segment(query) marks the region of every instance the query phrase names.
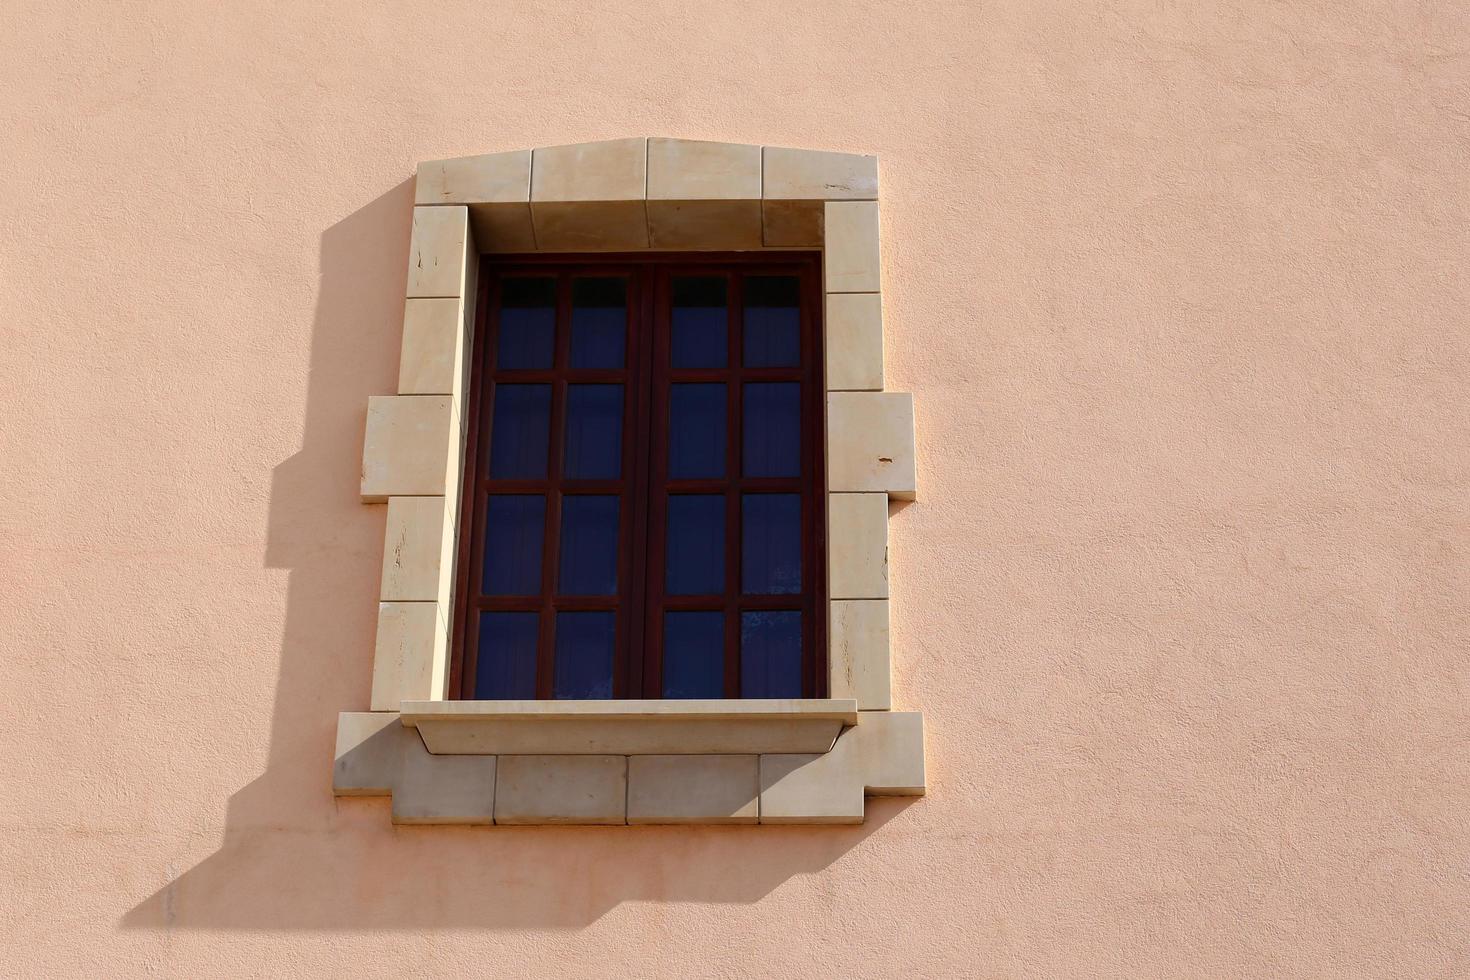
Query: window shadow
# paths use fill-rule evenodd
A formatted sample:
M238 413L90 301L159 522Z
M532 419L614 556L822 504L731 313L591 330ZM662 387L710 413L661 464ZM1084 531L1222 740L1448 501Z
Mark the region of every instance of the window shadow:
M367 396L395 390L414 183L408 179L327 230L322 236L319 293L312 338L303 447L273 471L265 566L289 571L286 613L265 770L228 799L219 849L123 914L119 925L133 929L281 929L581 928L624 901L755 902L794 876L821 871L882 827L912 801L869 799L867 823L848 827L543 828L393 827L387 799L333 798L331 780L337 712L367 706L386 508L359 503L358 486Z

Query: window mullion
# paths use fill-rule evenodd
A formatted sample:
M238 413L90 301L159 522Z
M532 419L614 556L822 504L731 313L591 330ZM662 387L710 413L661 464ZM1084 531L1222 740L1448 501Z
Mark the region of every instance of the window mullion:
M566 374L569 362L568 354L570 343L570 275L558 276L551 404L545 539L542 568L541 616L538 633L536 694L540 700L554 697L555 592L560 550L564 441L567 389Z
M655 296L657 270L649 267L629 269L630 288L630 388L634 393L635 413L631 430L633 467L627 479L632 546L629 601L625 603L627 651L622 675L626 697L658 697L648 689L657 680L657 671L651 669L649 654L657 627L649 612L659 593L652 576L657 563L651 556L655 514L654 498L660 489L656 486L654 420L659 413L655 361L658 346Z
M725 676L724 693L727 698L741 698L740 625L740 598L742 586L740 579L742 504L741 492L743 432L741 423L743 398L742 380L743 346L741 281L733 272L727 279L727 353L726 488L725 593L723 606L725 618Z

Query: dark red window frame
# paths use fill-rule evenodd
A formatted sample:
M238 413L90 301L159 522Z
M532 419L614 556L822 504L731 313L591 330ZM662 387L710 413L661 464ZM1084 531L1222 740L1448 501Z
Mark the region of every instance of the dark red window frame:
M540 614L535 687L537 699L553 698L555 612L614 609L617 614L612 696L616 699L662 697L663 613L670 610L718 610L724 613L724 697L741 697L741 611L798 610L802 611L802 696L823 698L827 692L825 409L819 253L650 253L586 256L482 256L469 389L465 469L462 490L450 680L451 698L474 697L481 611L535 611ZM725 494L725 592L718 598L664 595L666 497L675 492L715 492ZM533 599L482 595L481 587L487 499L494 493L544 493L547 498L540 595ZM556 596L561 499L576 493L621 494L617 595L611 596ZM799 594L741 595L741 494L763 492L800 493L802 584ZM618 480L562 480L563 434L567 384L597 382L624 383L622 469ZM789 478L750 478L742 476L741 400L745 382L794 381L801 382L801 475ZM495 386L511 382L552 384L549 472L545 480L490 480L489 455ZM674 382L726 382L726 476L718 480L669 480L669 400ZM501 282L526 274L558 277L554 368L498 373L494 362ZM570 282L575 277L627 277L628 327L623 370L569 368ZM670 357L672 279L679 276L729 276L726 368L674 369ZM743 367L743 277L796 276L800 287L800 365L795 367Z

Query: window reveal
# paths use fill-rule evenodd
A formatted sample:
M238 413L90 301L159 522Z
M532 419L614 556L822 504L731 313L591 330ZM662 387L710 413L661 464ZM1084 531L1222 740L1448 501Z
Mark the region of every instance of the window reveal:
M486 258L469 399L472 428L467 455L451 687L458 697L475 699L820 697L826 693L822 382L816 258L764 255L699 259L646 256L600 262Z

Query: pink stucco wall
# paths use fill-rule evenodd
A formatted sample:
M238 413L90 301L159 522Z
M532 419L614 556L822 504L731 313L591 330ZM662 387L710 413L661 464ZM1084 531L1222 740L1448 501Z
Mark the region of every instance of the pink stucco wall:
M1453 2L685 3L11 3L0 4L0 503L0 976L555 976L1440 977L1470 972L1470 78L1470 7ZM892 522L896 703L927 712L930 796L871 802L866 826L836 829L393 829L385 801L333 800L329 786L336 711L366 706L384 511L356 501L366 398L394 387L416 160L644 133L870 152L882 156L889 387L917 395L921 497Z

